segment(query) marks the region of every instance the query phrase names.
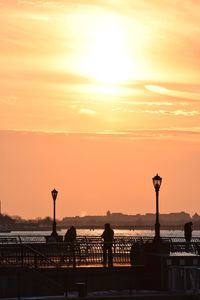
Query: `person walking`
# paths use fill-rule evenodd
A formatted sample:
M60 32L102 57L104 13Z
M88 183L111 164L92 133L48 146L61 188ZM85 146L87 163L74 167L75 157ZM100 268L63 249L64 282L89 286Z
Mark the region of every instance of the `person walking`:
M192 227L193 223L191 222L187 222L186 224L185 222L184 229L184 234L186 242L186 250L188 253L189 249L189 244L191 240L192 236Z
M104 226L105 229L104 230L101 236L102 237L104 241L103 242L103 264L105 267L108 261L108 266L111 267L113 266L113 258L112 249L114 237L114 232L110 225L110 223L106 223Z
M76 248L75 244L77 236L76 229L74 226L71 226L67 231L64 238L64 242L67 244L67 248L69 252L69 263L68 261L69 265L72 261L73 262L73 266L77 265L76 264L76 253L75 248Z

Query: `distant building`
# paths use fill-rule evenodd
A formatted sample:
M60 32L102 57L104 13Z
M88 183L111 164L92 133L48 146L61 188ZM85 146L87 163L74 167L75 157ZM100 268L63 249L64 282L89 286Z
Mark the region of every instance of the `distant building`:
M109 218L111 214L112 213L108 210L106 214L107 217Z
M192 221L194 224L195 225L200 225L200 217L196 212L192 217Z

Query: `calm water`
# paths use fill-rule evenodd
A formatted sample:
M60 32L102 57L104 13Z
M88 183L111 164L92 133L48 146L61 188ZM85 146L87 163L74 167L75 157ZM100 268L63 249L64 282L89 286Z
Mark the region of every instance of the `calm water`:
M116 236L154 236L155 234L154 230L125 230L115 229L114 231ZM1 237L3 235L10 236L8 235L14 236L12 235L23 236L23 235L30 236L45 236L50 234L52 232L48 231L12 231L9 233L0 233ZM93 230L85 229L78 229L77 231L77 235L80 236L99 236L103 233L103 229L97 229ZM170 236L173 237L183 237L184 235L183 231L181 230L161 230L161 236L166 237ZM200 237L200 230L194 230L193 233L193 237ZM66 230L62 230L57 232L59 233L57 234L64 235L66 231Z

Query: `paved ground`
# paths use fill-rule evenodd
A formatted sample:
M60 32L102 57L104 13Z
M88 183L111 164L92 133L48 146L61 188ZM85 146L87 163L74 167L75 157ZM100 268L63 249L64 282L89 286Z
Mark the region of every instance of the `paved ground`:
M195 300L200 299L198 295L187 294L184 292L174 293L155 291L134 291L130 296L129 291L106 291L104 292L98 292L90 293L87 297L83 297L82 299L95 300L99 299L100 300L126 300L130 299L137 300L170 300ZM56 296L30 297L25 297L19 298L17 299L26 300L55 300L76 299L81 299L79 298L77 293L71 293L67 295ZM6 300L13 300L17 298L15 298L6 298Z

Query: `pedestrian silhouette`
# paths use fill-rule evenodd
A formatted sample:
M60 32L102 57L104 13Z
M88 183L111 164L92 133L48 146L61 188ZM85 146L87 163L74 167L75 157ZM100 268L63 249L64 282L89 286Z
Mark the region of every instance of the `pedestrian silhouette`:
M187 222L189 223L185 223L184 228L184 234L186 242L186 250L188 253L189 249L189 244L191 240L192 236L192 227L193 223L191 222Z
M77 235L76 230L74 226L71 226L67 231L65 235L64 240L66 242L74 243L76 240Z
M67 246L66 248L69 256L68 255L69 259L68 262L69 264L73 263L74 268L76 264L76 254L75 247L76 247L75 243L77 235L76 230L77 229L73 226L71 226L67 231L64 238L64 242L66 242Z
M112 249L114 236L114 232L109 223L106 223L104 226L105 228L101 236L102 237L104 241L103 246L103 264L105 267L108 261L108 266L111 267L113 266L113 258Z

